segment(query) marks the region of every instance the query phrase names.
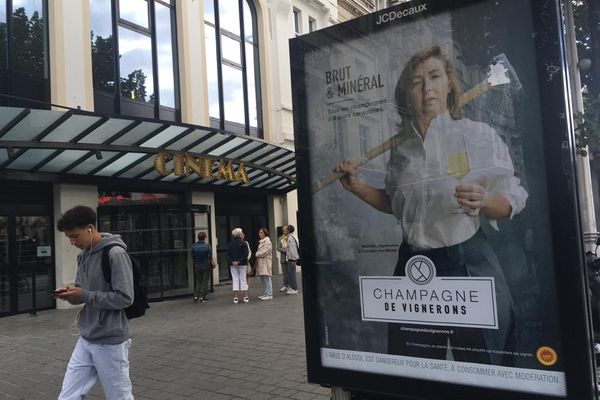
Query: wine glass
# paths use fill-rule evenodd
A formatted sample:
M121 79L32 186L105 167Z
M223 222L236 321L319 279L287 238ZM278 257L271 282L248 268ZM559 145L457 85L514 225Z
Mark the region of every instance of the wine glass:
M461 184L461 179L467 175L470 171L469 161L464 136L460 134L456 135L452 134L446 137L447 169L447 174L457 180L459 185ZM460 205L452 213L471 213L475 210Z

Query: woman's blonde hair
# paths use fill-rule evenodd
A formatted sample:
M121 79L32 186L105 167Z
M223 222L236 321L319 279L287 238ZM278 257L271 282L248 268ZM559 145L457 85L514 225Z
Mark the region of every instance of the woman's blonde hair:
M395 90L395 100L398 112L403 117L414 118L414 110L410 98L410 90L412 86L413 77L415 69L421 64L430 58L436 58L443 63L445 72L448 78L450 92L449 92L447 100L448 109L449 113L453 119L457 120L462 118L460 107L460 98L462 94L462 88L457 76L455 69L441 49L437 44L428 48L423 49L414 54L406 64L397 82Z
M243 236L243 232L241 228L236 228L232 230L232 237L237 238L242 238Z

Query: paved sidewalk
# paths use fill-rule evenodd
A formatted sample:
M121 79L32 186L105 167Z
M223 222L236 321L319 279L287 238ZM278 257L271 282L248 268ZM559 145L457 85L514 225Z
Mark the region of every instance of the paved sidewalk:
M301 295L286 295L276 291L274 300L263 302L255 297L260 294L259 278L251 278L251 303L234 305L231 301L231 286L218 286L207 303L192 303L191 297L152 304L147 316L132 321L134 333L133 344L130 355L131 372L136 400L158 399L163 400L197 399L218 400L265 400L274 399L329 400L329 389L306 383L306 368ZM75 310L53 310L39 313L38 318L27 315L0 318L0 399L14 399L37 400L56 399L67 363L77 337L71 326L76 314ZM105 399L99 384L93 390L88 399ZM281 286L281 277L273 277L275 291Z

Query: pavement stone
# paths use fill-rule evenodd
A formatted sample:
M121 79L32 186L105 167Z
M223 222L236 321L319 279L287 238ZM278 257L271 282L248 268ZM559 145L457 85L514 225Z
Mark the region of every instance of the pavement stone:
M206 303L193 303L191 297L153 303L146 316L132 321L134 335L130 356L130 371L136 400L274 400L285 399L308 400L330 400L329 389L306 383L306 370L302 302L302 296L289 296L276 291L274 300L265 302L258 300L261 285L258 278L250 278L251 303L231 304L231 285L217 285ZM39 312L37 316L22 315L0 318L0 400L56 400L70 355L77 339L77 333L73 326L78 310L52 310ZM98 383L86 399L104 399L102 389ZM281 287L281 276L273 278L273 287Z

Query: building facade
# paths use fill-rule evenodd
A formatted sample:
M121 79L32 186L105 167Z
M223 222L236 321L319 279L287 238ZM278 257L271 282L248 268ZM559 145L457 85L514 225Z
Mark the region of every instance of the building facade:
M191 294L194 282L190 248L198 231L207 231L218 265L213 274L214 283L230 278L225 252L232 228L242 227L251 245L256 247L258 228L267 227L274 242L282 224L296 224L295 170L288 38L338 22L338 2L331 0L215 0L193 1L155 0L0 0L0 316L66 306L51 297L52 288L75 280L77 251L55 227L55 221L70 207L81 204L97 209L99 230L121 234L134 254L146 268L151 300Z

